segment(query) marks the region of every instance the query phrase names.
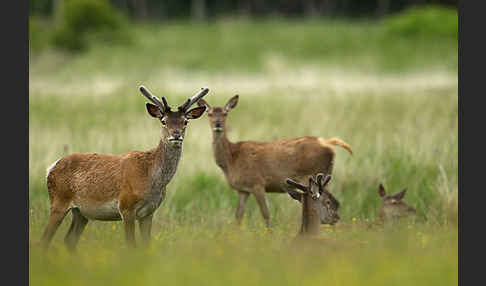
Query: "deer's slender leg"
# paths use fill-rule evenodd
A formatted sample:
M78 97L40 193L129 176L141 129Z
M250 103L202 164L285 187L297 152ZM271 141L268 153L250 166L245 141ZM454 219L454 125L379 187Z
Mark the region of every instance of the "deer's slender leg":
M126 240L128 245L131 247L135 248L136 247L135 234L135 211L132 209L122 209L124 210L120 210L121 215L124 226Z
M152 221L153 215L149 215L139 219L139 226L142 239L143 243L144 246L147 247L149 246L151 238L151 233Z
M236 220L239 227L243 218L247 203L249 196L250 193L247 192L237 191L238 193L238 204L236 212Z
M263 187L256 187L254 193L255 197L260 208L261 213L265 221L267 227L270 228L270 218L267 200L266 201L265 191Z
M67 247L70 252L75 252L78 241L84 230L87 223L88 223L88 219L82 215L79 209L78 208L74 208L71 210L72 214L72 222L68 232L65 237L65 243Z
M54 235L69 209L69 202L62 203L54 202L51 205L49 220L41 239L41 244L44 249L47 249Z

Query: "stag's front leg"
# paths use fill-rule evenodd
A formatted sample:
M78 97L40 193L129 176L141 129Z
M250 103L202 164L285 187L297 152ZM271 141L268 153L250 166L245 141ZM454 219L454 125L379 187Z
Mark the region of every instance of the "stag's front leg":
M136 247L135 236L135 211L132 209L120 209L120 212L124 226L126 240L128 245L131 247L135 248Z
M270 228L270 217L269 212L268 205L265 194L265 189L262 187L255 187L254 192L255 197L260 208L261 213L265 221L267 228Z
M151 232L152 222L153 215L149 215L139 219L139 223L140 231L143 243L144 246L147 247L150 245L151 236Z

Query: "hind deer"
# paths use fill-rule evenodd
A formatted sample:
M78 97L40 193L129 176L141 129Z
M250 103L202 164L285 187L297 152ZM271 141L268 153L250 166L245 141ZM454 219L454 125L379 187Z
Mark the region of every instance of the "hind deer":
M332 176L328 175L323 179L324 175L320 173L316 175L316 180L311 176L309 176L308 186L305 186L288 178L285 181L290 188L286 191L292 198L298 201L302 204L302 221L299 236L317 235L319 232L319 228L320 224L328 224L333 225L338 222L340 218L338 214L339 203L335 197L330 192L326 190L326 186L329 182ZM294 189L300 189L303 193L297 191Z
M46 249L66 214L71 210L72 214L72 222L65 239L65 244L70 251L74 251L88 220L99 220L104 221L123 220L126 240L129 246L135 247L135 220L138 220L142 239L145 245L149 245L153 213L158 208L165 197L166 187L176 172L178 163L182 153L182 145L188 120L199 118L205 112L206 107L198 107L188 110L190 106L207 94L210 89L204 88L194 96L186 101L175 110L171 110L165 98L158 99L154 96L144 87L140 86L140 92L154 104L146 103L146 108L149 115L160 120L161 124L161 138L157 147L146 152L134 151L119 155L113 155L90 153L77 153L68 155L56 161L48 168L46 177L50 203L50 217L41 240L42 246Z
M238 204L236 212L236 221L239 226L244 214L248 198L251 193L255 196L266 225L270 228L270 219L268 206L265 194L267 192L286 193L286 188L284 180L288 177L298 181L304 181L309 176L317 173L332 174L335 154L333 145L339 145L352 154L352 150L348 144L337 138L326 139L310 136L266 142L244 141L234 143L228 140L226 133L226 118L230 111L236 107L239 96L235 94L224 107L212 107L203 99L198 101L199 106L206 106L213 137L212 146L216 163L222 170L228 183L238 194Z
M377 222L379 223L392 222L397 221L403 218L414 216L416 213L416 209L412 207L407 204L402 200L406 193L407 189L405 189L400 192L393 195L387 195L384 185L380 184L378 190L379 195L381 199L381 202L379 216Z

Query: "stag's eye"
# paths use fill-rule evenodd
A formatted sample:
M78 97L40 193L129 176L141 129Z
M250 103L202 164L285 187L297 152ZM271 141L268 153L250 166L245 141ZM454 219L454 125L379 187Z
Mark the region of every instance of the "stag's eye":
M184 126L186 126L188 124L188 120L185 120L184 122Z
M330 200L326 200L326 204L329 208L331 204Z

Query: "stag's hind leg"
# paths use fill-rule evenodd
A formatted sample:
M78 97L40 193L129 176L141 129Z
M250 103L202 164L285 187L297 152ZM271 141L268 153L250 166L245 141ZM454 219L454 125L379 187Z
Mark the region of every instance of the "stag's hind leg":
M41 239L41 246L45 249L47 249L54 235L69 209L70 202L62 201L51 201L51 204L49 220Z
M71 213L72 211L72 222L68 232L65 237L64 241L69 251L73 253L75 250L80 237L82 234L88 221L88 219L82 215L79 209L77 208L72 208Z

